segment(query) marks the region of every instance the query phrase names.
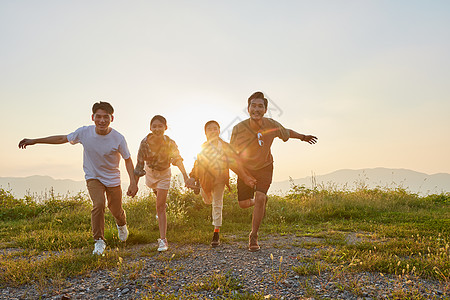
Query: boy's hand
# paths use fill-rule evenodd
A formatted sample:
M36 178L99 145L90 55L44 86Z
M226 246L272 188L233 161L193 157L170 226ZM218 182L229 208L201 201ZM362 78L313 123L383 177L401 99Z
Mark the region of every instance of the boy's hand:
M138 190L138 188L137 184L130 184L128 188L127 195L133 197L137 194Z

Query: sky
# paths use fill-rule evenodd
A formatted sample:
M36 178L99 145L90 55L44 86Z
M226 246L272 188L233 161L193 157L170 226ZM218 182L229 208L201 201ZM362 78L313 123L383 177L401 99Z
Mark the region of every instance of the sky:
M227 141L233 124L247 118L247 99L254 91L263 91L270 100L267 116L298 132L318 136L318 144L312 145L297 140L275 141L272 150L274 157L274 181L326 174L341 169L363 169L380 167L409 169L429 174L450 173L450 1L385 0L249 1L30 1L0 1L0 86L1 118L0 177L21 177L35 175L46 175L59 179L83 180L81 145L36 145L20 151L17 145L21 139L69 133L84 125L91 125L91 106L96 101L109 101L115 108L113 127L124 135L135 161L140 141L149 133L149 121L156 113L166 116L169 128L166 132L178 145L187 170L191 170L196 155L205 139L203 127L208 120L216 120L221 124L222 136ZM127 179L121 162L122 178Z

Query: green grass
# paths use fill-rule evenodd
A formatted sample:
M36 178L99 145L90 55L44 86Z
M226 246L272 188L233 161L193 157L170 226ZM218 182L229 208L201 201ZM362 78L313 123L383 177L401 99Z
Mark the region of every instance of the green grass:
M66 277L80 275L86 273L87 271L105 268L114 267L118 257L118 251L107 251L104 257L94 256L91 253L91 249L79 249L75 250L69 250L59 251L57 254L51 253L44 254L37 258L35 253L31 252L27 253L23 252L20 256L14 255L3 255L0 264L0 282L3 284L10 284L15 286L28 283L39 282L41 286L45 286L49 280L62 280Z
M200 291L204 290L207 291L211 291L220 290L222 294L228 293L228 292L241 289L242 287L241 281L228 273L225 274L221 273L215 273L211 275L203 277L195 282L189 284L188 289L194 291Z
M448 283L450 279L449 245L450 241L450 193L422 197L399 188L388 190L362 188L354 191L323 189L308 189L294 185L286 196L270 196L266 216L261 228L262 237L272 234L289 235L314 239L292 246L319 249L315 257L306 261L299 259L302 265L293 270L302 276L316 275L324 272L350 272L367 271L400 276L415 276L433 279ZM110 269L117 273L118 281L124 273L129 276L143 267L138 265L121 269L117 265L119 258L134 254L127 251L117 239L114 221L110 213L106 213L105 236L109 249L117 249L100 258L91 255L92 245L90 226L91 203L86 195L80 194L70 197L50 194L49 199L37 201L29 197L17 200L7 191L0 189L0 248L15 248L19 250L0 255L0 286L15 286L31 282L64 281L64 277L84 274L95 269ZM210 206L203 204L200 196L175 186L168 192L168 234L171 242L194 247L199 243L209 243L212 227L211 223ZM158 226L155 216L155 199L152 194L144 197L128 198L124 201L130 233L127 245L153 244L159 236ZM233 183L231 190L225 192L223 213L224 223L222 231L246 240L251 223L251 210L240 209L236 202L236 188ZM191 289L207 288L224 290L224 294L239 287L239 282L225 274L219 274L212 278L205 278L192 285ZM140 256L152 256L155 252L153 245L141 249ZM275 266L273 273L274 281L284 277ZM242 299L259 299L257 295L241 295ZM170 299L162 295L151 295L152 298ZM178 253L168 261L190 253L186 253ZM354 237L355 241L349 241L350 236ZM206 283L215 285L210 287Z

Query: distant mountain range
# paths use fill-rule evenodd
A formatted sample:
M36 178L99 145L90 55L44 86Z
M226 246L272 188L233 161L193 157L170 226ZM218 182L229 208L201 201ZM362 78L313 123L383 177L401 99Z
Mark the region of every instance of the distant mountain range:
M431 194L439 194L442 192L450 192L450 174L446 173L442 173L430 175L410 170L401 169L373 168L375 169L340 170L324 175L310 176L303 178L295 179L272 183L269 193L276 194L286 194L293 184L310 188L316 186L325 188L344 189L352 190L364 186L370 188L380 187L381 188L403 188L410 192L417 193L422 195ZM45 199L52 192L56 195L75 195L80 192L86 192L86 185L85 181L77 181L65 179L53 179L52 177L35 175L28 177L0 177L0 187L11 192L16 197L21 198L28 194ZM143 188L144 180L140 180L140 189L143 191L148 189Z
M271 193L282 194L288 191L293 184L310 188L317 186L323 188L330 188L354 190L360 187L374 188L378 187L383 189L387 188L391 189L402 188L410 192L422 195L433 194L439 194L443 192L450 192L450 174L446 173L441 173L430 175L410 170L404 169L373 168L371 169L361 169L355 170L345 169L336 171L325 175L311 176L299 179L288 180L279 182L274 182L269 191Z
M35 176L23 177L0 177L0 187L11 192L15 197L22 198L26 195L32 195L36 197L47 198L52 192L56 195L75 195L80 192L86 192L86 181L77 181L66 179L55 179L49 176L33 175Z

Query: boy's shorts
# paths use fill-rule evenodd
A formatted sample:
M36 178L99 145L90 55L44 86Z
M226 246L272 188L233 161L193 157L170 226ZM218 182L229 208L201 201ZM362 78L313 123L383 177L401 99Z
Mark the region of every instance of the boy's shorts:
M149 188L154 189L156 189L169 190L170 186L171 176L171 169L170 167L164 170L160 171L154 170L146 166L145 167L146 174L145 175L146 184Z
M261 169L257 170L246 170L258 181L255 188L250 187L244 183L242 179L238 177L237 184L238 197L238 201L241 201L253 198L256 190L265 194L266 194L270 186L272 181L273 169L273 164L270 165Z

